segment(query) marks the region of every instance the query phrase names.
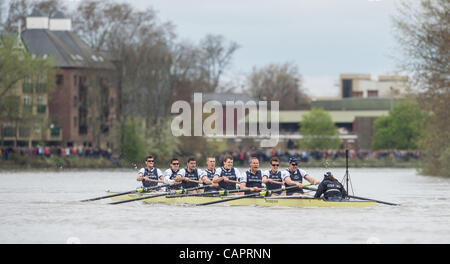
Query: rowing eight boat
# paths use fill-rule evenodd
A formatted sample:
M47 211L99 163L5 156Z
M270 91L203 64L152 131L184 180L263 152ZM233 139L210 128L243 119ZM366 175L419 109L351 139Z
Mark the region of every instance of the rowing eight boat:
M327 201L319 199L313 199L309 197L301 196L277 196L275 197L255 197L239 199L225 202L227 205L240 206L247 206L251 205L264 206L276 206L299 207L364 207L375 206L377 202L355 200L335 201ZM155 203L178 204L197 204L221 200L227 198L231 196L191 196L170 198L165 196L161 196L153 198L145 199L141 200L145 203ZM116 201L120 201L132 199L147 195L151 198L151 194L132 193L113 197L110 200ZM116 193L114 192L107 192L108 196Z

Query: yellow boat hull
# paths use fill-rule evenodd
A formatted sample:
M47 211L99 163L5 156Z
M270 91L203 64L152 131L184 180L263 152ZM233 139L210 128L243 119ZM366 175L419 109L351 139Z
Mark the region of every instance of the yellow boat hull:
M366 207L375 206L377 202L352 200L353 201L325 201L320 199L302 198L301 197L295 198L291 197L261 197L255 198L255 197L239 199L225 202L219 204L225 204L233 206L250 206L254 205L261 206L271 206L294 207ZM197 204L220 200L231 197L232 196L224 197L189 196L184 197L168 198L165 196L160 196L158 197L140 200L146 203L184 204ZM129 194L117 196L110 198L114 201L121 201L141 197L144 195L151 195L138 193L136 194ZM115 194L112 192L108 192L108 195Z

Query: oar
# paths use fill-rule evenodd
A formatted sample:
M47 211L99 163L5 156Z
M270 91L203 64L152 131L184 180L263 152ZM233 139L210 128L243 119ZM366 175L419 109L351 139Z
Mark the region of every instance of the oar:
M225 195L225 196L229 194L230 193L241 192L250 191L250 189L243 189L225 190L226 189L222 190L209 192L199 193L181 194L169 195L165 197L168 198L175 198L191 196L205 196L214 194Z
M363 200L371 201L383 204L397 206L400 204L391 203L389 202L379 201L381 200L376 200L368 198L361 197L349 195L346 196L352 198L356 199Z
M160 188L171 185L169 184L166 184L162 185L150 187L147 187L139 188L135 190L119 193L103 196L89 199L81 200L80 202L94 201L97 200L109 198L127 194L135 193L148 192L148 191Z
M382 201L368 198L361 197L349 195L347 195L347 197L361 200L370 201L371 201L383 204L396 206L398 205L400 204L398 204L387 202ZM310 190L314 191L317 191L317 189L315 188L306 187L304 188Z
M232 198L223 199L209 202L198 204L196 204L196 206L200 206L213 204L225 202L235 200L252 197L257 196L266 196L270 195L275 192L280 192L284 190L286 190L298 188L298 186L291 186L289 187L271 190L265 190L260 192L252 193L247 195L231 197Z
M208 187L210 186L208 185L204 186L202 186L185 189L175 190L177 191L171 192L166 192L160 193L153 195L147 195L140 197L132 199L120 201L118 201L110 203L111 204L118 204L136 201L163 196L170 194L178 194L185 193L189 191L201 189Z

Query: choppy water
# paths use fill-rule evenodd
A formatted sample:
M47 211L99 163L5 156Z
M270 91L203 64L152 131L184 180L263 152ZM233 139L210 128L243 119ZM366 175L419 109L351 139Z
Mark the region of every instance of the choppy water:
M104 195L104 190L125 191L135 189L138 184L135 180L137 171L18 172L12 173L0 172L0 243L259 243L450 243L450 179L420 176L414 169L349 169L355 195L402 204L397 207L384 205L368 208L295 208L235 207L219 205L200 207L169 205L147 204L136 202L117 205L108 205L109 200L82 203L78 200ZM305 169L314 177L321 180L324 169ZM340 181L345 173L345 169L335 169L334 173Z

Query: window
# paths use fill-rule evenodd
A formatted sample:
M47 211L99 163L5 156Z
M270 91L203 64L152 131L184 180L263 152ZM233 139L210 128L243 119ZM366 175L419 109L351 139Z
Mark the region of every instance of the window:
M342 82L342 97L345 98L352 97L352 80L350 79L343 79Z
M37 97L37 101L38 105L42 105L44 102L43 97L44 96L40 95Z
M73 117L73 127L77 127L77 117Z
M77 96L74 96L73 99L73 106L75 106L76 108L77 104Z
M73 80L73 84L75 88L77 85L77 75L74 75Z
M60 74L56 75L56 84L59 85L63 85L64 81L64 76Z
M361 91L353 91L352 93L352 97L361 98L363 97L363 92Z
M378 90L368 90L368 92L367 96L370 97L378 97Z
M114 106L114 98L111 98L110 101L110 107L113 108Z
M35 120L34 123L34 132L36 133L40 133L41 131L41 125L39 120Z
M24 98L24 104L26 105L30 105L31 103L31 97L29 95L25 95Z

